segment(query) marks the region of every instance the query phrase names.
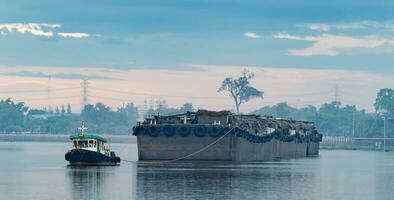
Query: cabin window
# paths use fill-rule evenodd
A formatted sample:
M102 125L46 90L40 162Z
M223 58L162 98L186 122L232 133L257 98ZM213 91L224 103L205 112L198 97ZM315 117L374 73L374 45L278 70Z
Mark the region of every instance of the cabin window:
M94 141L93 140L89 140L89 147L94 147Z
M88 141L84 140L80 140L82 141L79 141L79 145L81 148L85 148L88 147Z

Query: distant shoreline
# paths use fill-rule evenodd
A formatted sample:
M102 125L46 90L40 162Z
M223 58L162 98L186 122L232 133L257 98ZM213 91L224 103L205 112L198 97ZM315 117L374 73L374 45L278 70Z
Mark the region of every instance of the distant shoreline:
M65 134L0 134L0 142L69 142L69 135ZM109 142L118 143L136 143L136 137L131 135L100 135L106 138L107 138Z

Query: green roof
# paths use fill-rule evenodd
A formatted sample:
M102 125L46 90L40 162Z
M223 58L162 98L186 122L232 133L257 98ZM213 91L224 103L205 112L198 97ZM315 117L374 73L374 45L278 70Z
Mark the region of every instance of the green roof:
M102 136L88 134L84 134L83 137L79 137L81 136L78 134L74 134L76 135L71 135L70 138L70 140L79 139L95 139L103 142L107 142L107 140L105 138L101 137Z

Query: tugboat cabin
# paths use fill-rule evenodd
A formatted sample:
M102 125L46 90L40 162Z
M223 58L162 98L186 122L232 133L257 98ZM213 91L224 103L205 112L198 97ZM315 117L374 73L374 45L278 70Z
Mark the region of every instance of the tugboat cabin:
M82 149L96 152L101 153L105 155L109 156L109 150L104 144L108 141L104 138L96 135L82 134L84 135L79 134L77 135L71 135L70 138L73 141L73 145L74 149Z

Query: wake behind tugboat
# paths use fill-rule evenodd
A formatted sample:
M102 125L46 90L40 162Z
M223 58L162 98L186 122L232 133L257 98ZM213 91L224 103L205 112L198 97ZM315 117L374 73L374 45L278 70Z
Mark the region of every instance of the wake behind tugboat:
M65 154L65 160L69 162L69 165L74 166L112 166L116 165L120 162L120 158L116 156L114 152L111 152L109 148L104 144L108 141L101 136L89 134L84 134L84 131L87 129L82 121L82 125L79 129L80 131L78 135L71 135L69 139L73 141L73 149L69 151Z

